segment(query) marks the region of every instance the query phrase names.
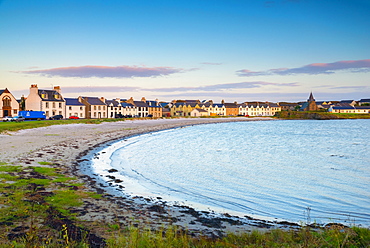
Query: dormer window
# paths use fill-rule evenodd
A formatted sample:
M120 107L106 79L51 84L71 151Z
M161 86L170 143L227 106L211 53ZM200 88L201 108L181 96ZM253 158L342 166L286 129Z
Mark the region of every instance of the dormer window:
M54 96L55 99L60 99L60 95L57 93L55 93Z
M41 98L45 99L46 97L47 99L47 95L45 91L42 91L41 94Z

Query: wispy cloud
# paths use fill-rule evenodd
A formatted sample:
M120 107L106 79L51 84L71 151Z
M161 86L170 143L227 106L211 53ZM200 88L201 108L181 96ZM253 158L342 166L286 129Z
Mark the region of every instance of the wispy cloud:
M36 74L49 77L64 77L87 78L95 77L100 78L122 78L145 77L153 77L164 76L181 72L185 72L186 70L181 68L165 67L156 67L134 66L118 66L114 67L110 66L94 66L88 65L86 66L68 67L52 68L50 69L38 70L18 71L18 73L32 74Z
M333 74L339 71L344 71L342 70L348 71L353 73L358 72L370 72L370 59L363 60L353 60L341 61L330 63L314 63L300 67L294 68L281 68L271 69L264 71L252 71L247 69L236 71L237 75L242 76L250 77L251 76L255 76L278 75L284 75L307 74L311 75L324 74Z

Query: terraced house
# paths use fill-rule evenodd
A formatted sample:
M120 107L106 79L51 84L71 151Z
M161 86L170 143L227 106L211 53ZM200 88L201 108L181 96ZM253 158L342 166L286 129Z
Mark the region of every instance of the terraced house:
M107 106L103 97L102 98L94 97L85 97L81 96L78 98L80 102L84 104L86 108L85 109L85 114L86 118L92 119L95 118L107 118Z
M248 116L274 116L276 112L281 111L281 107L277 104L268 102L246 102L238 105L239 109L239 115Z
M10 92L7 88L6 89L0 90L0 110L1 108L0 114L0 118L7 116L17 116L18 114L19 108L19 104L15 98Z
M173 102L170 110L171 116L191 116L191 111L197 108L201 108L201 102L198 100L174 100Z
M61 94L61 88L58 86L54 86L52 90L38 89L37 84L33 84L30 88L30 92L28 96L25 101L25 110L32 111L44 111L47 118L56 115L60 115L65 116L65 101Z
M86 106L82 103L80 102L78 98L64 98L66 102L66 114L65 118L68 118L72 116L76 116L80 118L86 118L85 113L86 115Z

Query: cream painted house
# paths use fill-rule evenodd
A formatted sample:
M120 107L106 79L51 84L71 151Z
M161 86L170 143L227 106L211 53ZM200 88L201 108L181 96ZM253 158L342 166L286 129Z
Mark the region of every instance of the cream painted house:
M19 104L15 98L10 92L7 88L3 90L0 90L0 118L7 116L12 116L10 117L16 116L18 115L19 107L20 109Z
M30 111L44 111L47 118L56 115L61 115L65 118L65 101L61 94L61 90L59 86L54 86L53 90L48 90L38 89L37 83L30 86L30 92L28 96L25 101L25 110Z
M76 116L80 118L86 118L86 106L82 103L80 102L78 98L64 98L66 102L66 108L65 112L66 114L65 118L68 118L72 116Z
M276 112L282 111L281 110L281 106L278 105L274 103L256 102L250 102L252 103L245 102L247 103L239 104L239 115L248 116L274 116Z
M190 112L190 116L195 117L209 116L208 115L208 111L203 109L197 108L195 109L194 109Z

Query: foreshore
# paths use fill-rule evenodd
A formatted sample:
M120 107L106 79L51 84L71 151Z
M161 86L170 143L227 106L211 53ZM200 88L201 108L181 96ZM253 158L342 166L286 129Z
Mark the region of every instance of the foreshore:
M238 117L234 118L190 118L168 119L138 120L129 120L97 124L81 124L59 125L19 131L0 135L0 139L2 146L0 153L0 162L24 166L51 166L59 169L67 176L72 176L85 185L87 191L97 192L104 196L99 199L91 198L84 200L84 205L75 209L79 220L84 221L93 232L99 232L99 228L103 223L118 224L122 226L135 226L144 228L159 229L171 224L178 226L196 234L201 234L213 236L219 236L228 232L243 232L258 229L264 230L274 227L282 227L295 228L299 226L291 223L279 223L275 220L268 221L255 219L250 217L234 217L227 213L220 214L204 211L197 211L190 207L184 206L172 206L158 199L147 199L140 197L118 197L109 193L108 187L98 182L96 178L86 175L80 170L82 164L87 163L94 152L107 145L118 140L145 133L192 125L229 122L272 120L272 118L253 118ZM51 165L40 165L40 162L47 162Z

